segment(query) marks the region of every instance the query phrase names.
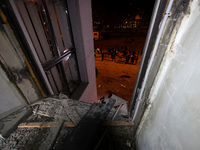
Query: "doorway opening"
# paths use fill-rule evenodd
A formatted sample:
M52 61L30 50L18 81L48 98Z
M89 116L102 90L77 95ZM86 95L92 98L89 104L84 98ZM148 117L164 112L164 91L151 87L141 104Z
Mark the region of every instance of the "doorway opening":
M140 1L132 0L120 2L113 1L97 0L92 0L93 28L93 33L97 33L98 33L98 39L95 34L94 41L95 60L97 79L96 77L97 85L97 89L98 99L114 94L123 99L127 101L130 106L134 87L137 77L138 72L142 58L143 49L145 42L146 36L148 31L149 25L154 4L155 0L147 1Z

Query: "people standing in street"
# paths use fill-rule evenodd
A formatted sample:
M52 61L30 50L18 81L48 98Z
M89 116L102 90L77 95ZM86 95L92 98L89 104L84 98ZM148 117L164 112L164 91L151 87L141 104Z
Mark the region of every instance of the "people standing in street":
M104 58L104 53L100 54L102 55L102 62Z
M128 54L127 53L126 60L125 64L128 64L129 63L130 55Z
M134 54L132 53L130 57L131 59L131 64L135 63L134 62Z
M113 61L115 53L115 49L114 47L111 51L111 57L112 61Z
M119 51L119 49L117 47L115 53L117 54Z
M113 56L113 60L115 60L116 53L114 53Z
M112 61L115 59L115 55L116 55L115 51L112 51L111 53L111 57Z
M98 47L97 50L98 55L100 50Z
M134 63L136 66L138 59L139 55L139 51L135 56L135 63Z
M102 54L102 46L100 49L100 53Z

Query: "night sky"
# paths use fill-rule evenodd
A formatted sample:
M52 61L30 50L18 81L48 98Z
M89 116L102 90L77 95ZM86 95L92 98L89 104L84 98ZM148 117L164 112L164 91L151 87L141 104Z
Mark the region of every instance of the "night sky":
M130 7L130 5L133 5L133 7L138 8L144 9L144 10L148 11L152 11L154 4L155 0L116 0L118 1L114 0L92 0L92 5L94 9L99 9L97 8L104 9L108 9L112 10L117 8L120 11L124 10Z
M120 18L124 18L129 16L133 16L133 17L142 10L144 11L144 14L148 15L149 20L150 19L154 4L155 0L117 0L92 0L93 19L95 20L101 18L99 19L110 20L112 17L112 19L116 17L115 21L116 20L118 16L119 20Z

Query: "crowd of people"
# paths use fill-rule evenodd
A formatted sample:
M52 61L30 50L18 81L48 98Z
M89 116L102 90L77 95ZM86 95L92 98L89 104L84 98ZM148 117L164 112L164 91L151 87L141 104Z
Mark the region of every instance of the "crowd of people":
M131 64L136 65L137 63L140 52L138 51L134 51L130 49L129 49L125 46L126 47L121 47L121 49L117 48L112 48L107 50L103 52L103 51L102 47L98 48L96 48L94 52L95 52L95 56L96 58L96 53L99 54L101 54L101 59L102 57L101 61L105 60L104 59L104 55L106 52L109 56L110 55L112 61L115 60L113 61L117 62L117 60L121 62L125 62L125 64Z

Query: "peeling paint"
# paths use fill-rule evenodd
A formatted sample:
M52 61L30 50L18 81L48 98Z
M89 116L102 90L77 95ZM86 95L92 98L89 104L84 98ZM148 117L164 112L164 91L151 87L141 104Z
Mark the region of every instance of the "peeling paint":
M167 49L155 81L149 96L149 100L152 106L146 110L145 114L141 122L141 125L138 130L137 141L138 149L145 150L150 150L171 149L175 150L184 149L192 149L197 150L200 146L199 140L200 136L199 112L200 84L200 78L199 80L200 72L200 55L199 51L200 45L200 37L198 33L200 33L200 23L199 19L200 15L200 11L199 0L190 0L189 10L185 10L184 18L176 23L181 23L179 28L175 28L174 32L170 38L170 42Z

